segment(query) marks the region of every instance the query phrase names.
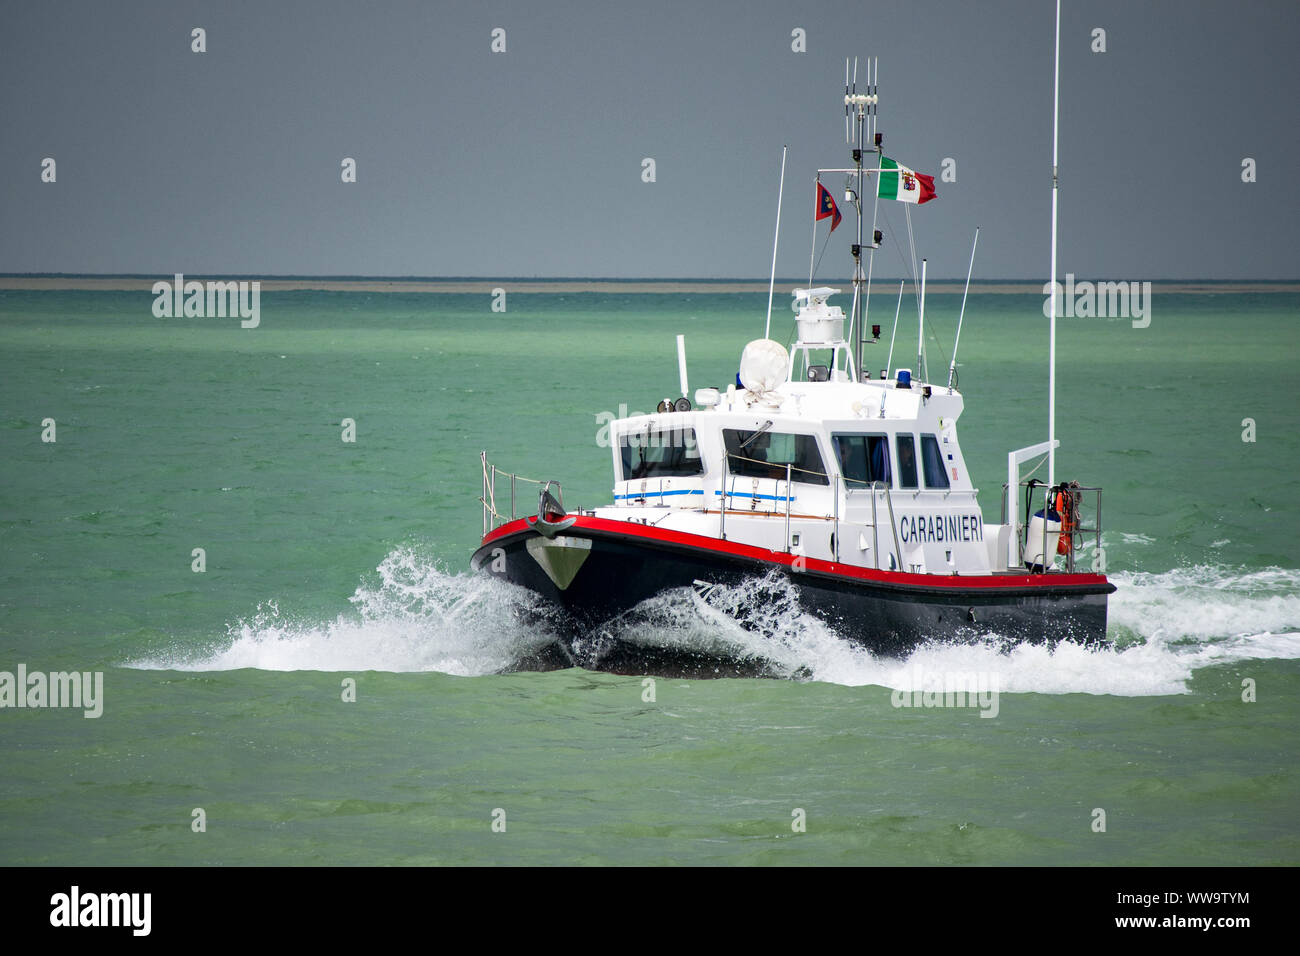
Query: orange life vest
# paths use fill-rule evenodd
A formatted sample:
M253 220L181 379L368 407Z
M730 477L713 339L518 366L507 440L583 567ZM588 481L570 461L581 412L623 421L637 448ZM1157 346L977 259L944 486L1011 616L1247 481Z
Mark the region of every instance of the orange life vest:
M1071 549L1071 533L1077 524L1074 509L1073 496L1066 490L1062 490L1057 493L1055 505L1057 513L1060 517L1061 531L1058 541L1058 554L1064 555L1069 553Z

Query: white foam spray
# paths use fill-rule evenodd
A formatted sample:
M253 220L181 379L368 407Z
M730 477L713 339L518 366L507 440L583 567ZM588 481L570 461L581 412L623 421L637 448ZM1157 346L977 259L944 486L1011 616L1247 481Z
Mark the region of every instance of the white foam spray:
M1110 599L1110 647L1089 649L1064 642L1053 649L1022 644L1005 651L991 644L926 643L902 659L876 655L842 638L815 616L801 609L790 581L777 574L741 585L687 588L657 596L578 643L579 661L599 661L602 641L761 662L770 674L856 686L870 684L911 691L917 673L953 672L998 674L1001 692L1080 693L1138 696L1186 693L1188 681L1197 668L1253 659L1300 658L1300 569L1246 570L1201 565L1160 573L1119 572L1110 576L1119 589ZM356 609L324 624L292 620L271 603L230 627L225 640L204 651L184 651L134 664L139 667L191 670L263 669L429 671L469 675L503 672L555 642L546 607L535 595L485 575L447 572L412 548L391 553L377 569L378 582L360 586L350 600Z
M350 599L356 610L323 624L297 620L283 613L276 602L263 603L252 618L231 624L225 639L200 652L182 650L132 664L140 668L208 671L238 669L344 671L438 671L455 675L479 675L509 670L521 658L555 642L545 623L551 612L537 596L487 575L451 574L410 548L392 552L377 569L378 583L361 585Z

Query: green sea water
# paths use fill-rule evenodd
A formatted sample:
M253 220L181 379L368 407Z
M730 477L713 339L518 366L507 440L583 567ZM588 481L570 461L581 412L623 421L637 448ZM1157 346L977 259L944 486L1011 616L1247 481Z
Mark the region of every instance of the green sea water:
M611 454L597 442L601 412L646 411L678 389L674 335L686 333L692 388L731 382L743 343L761 334L766 295L510 294L506 313L492 313L488 295L267 292L257 330L230 319L155 319L148 293L0 291L0 671L103 671L103 716L67 709L0 709L0 864L1221 864L1300 863L1300 776L1296 769L1300 684L1300 560L1295 551L1300 455L1300 295L1163 293L1157 288L1148 329L1111 319L1062 319L1058 347L1058 475L1104 486L1104 548L1113 582L1109 650L924 646L905 660L872 657L803 615L774 622L765 638L681 606L661 608L639 639L761 654L790 679L656 679L652 701L641 678L584 670L514 673L511 666L547 637L516 617L526 598L467 569L481 532L479 452L526 476L562 479L568 506L608 502ZM988 520L996 522L1007 451L1046 438L1046 330L1039 296L972 294L961 339L962 445ZM921 671L995 672L1002 688L996 719L973 708L895 708L893 696ZM942 379L960 297L928 296L931 377ZM915 353L915 315L905 303L896 354ZM868 365L884 366L893 301L875 307L885 332ZM192 571L193 549L205 549L206 571ZM345 418L355 420L356 442L342 441ZM207 832L193 832L194 809L204 810Z

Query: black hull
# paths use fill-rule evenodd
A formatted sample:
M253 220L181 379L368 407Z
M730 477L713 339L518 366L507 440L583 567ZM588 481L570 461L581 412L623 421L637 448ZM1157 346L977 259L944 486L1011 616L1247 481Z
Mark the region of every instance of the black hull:
M685 540L695 536L666 534L661 538L639 525L630 535L617 527L625 523L581 518L581 522L557 534L591 543L578 570L562 589L528 550L527 540L543 538L531 523L515 522L494 532L474 555L472 565L539 594L566 610L559 627L566 642L588 638L648 598L675 589L732 586L773 573L793 584L801 606L844 637L881 654L902 655L924 642L938 640L1049 644L1066 641L1095 646L1106 641L1107 597L1115 588L1098 575L1005 575L993 586L946 586L942 576L875 572L871 581L849 575L847 566L809 560L792 564L790 556L754 549L706 539L707 548ZM611 670L636 670L635 662Z

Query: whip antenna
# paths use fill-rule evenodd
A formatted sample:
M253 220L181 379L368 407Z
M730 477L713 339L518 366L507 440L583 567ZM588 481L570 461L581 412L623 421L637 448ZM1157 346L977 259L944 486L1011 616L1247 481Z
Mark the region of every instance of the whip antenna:
M954 350L951 361L947 385L951 394L957 364L956 359L965 308L973 266L973 262L978 241L979 227L977 226L975 233L965 289L962 302L954 344Z
M783 150L780 179L776 225L769 292L769 298L764 338L770 338L770 326L775 274L777 250L779 239L779 232L785 163L788 146L783 146Z
M850 110L849 64L849 60L846 56L845 65L845 127L846 143L852 145Z

